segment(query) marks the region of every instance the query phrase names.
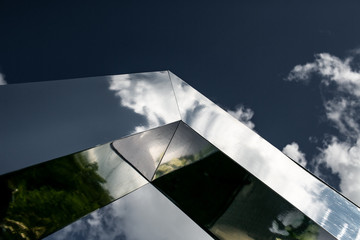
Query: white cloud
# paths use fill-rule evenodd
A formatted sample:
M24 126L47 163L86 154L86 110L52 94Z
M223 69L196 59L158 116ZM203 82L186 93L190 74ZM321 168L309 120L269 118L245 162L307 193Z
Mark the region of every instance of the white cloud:
M305 81L313 80L312 76L315 75L319 76L323 98L323 103L327 119L338 131L339 135L328 138L319 149L321 153L314 158L318 164L324 164L340 177L340 188L342 193L358 204L360 204L360 107L360 72L352 66L356 66L356 55L360 55L360 49L351 52L352 55L342 59L327 53L316 54L314 62L295 66L291 71L286 80L293 81Z
M244 106L240 105L234 110L236 111L228 110L227 111L228 113L243 123L248 127L251 129L252 129L256 126L255 125L251 120L254 114L254 111L249 108L245 108Z
M286 155L292 159L296 162L300 164L301 166L306 167L307 163L305 156L305 154L299 150L299 145L295 142L292 143L287 145L283 148L282 152Z
M325 147L321 150L321 154L318 156L316 158L319 163L325 163L329 167L335 172L338 173L341 180L340 185L341 190L344 194L355 202L360 204L360 137L354 145L349 142L343 141L339 141L338 137L333 137L330 143L327 143Z
M309 80L312 74L315 73L319 74L322 78L321 80L324 84L328 85L333 82L337 84L338 90L360 97L360 72L352 70L350 65L354 59L353 57L349 57L344 60L342 60L335 56L333 56L327 53L315 54L315 61L312 63L308 63L304 65L298 65L293 68L287 78L287 80L292 81L305 81Z
M5 77L4 74L0 73L0 85L5 85L8 83L5 81Z

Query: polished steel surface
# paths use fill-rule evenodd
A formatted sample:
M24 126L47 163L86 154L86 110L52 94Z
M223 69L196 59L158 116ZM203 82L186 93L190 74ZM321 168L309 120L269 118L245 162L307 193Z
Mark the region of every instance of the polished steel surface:
M155 188L150 183L118 200L80 219L72 224L57 232L45 238L46 240L69 239L76 239L80 240L85 239L105 239L109 240L122 239L130 240L133 239L145 239L149 240L168 239L184 239L209 240L213 239L173 204Z
M180 122L176 122L164 126L153 129L140 133L121 139L114 141L112 144L116 152L132 165L135 168L145 177L150 181L154 175L155 171L164 155L165 151L168 147L171 140Z
M42 162L112 141L128 135L180 120L178 110L167 71L119 75L34 83L0 86L0 174L16 170Z
M181 120L186 124L293 205L338 239L351 239L360 240L360 212L359 208L288 158L265 140L224 111L172 73L166 71L160 72L121 75L13 85L0 86L0 174L7 173L111 141ZM115 162L110 161L106 166L113 166L108 169L99 162L99 174L103 171L108 174L105 179L116 178L117 174L113 174L111 169L118 169ZM116 186L108 185L109 191L116 190Z
M158 178L151 182L157 187L198 224L212 232L218 239L235 240L239 239L256 240L282 239L286 240L295 239L328 240L335 239L331 235L276 193L223 153L213 147L216 151L203 156L196 162ZM200 152L185 156L190 160ZM183 143L179 143L179 149ZM182 156L181 151L178 159Z
M159 166L156 170L156 172L153 179L154 179L193 163L203 158L217 150L214 146L207 141L181 121L176 131L174 136L171 141L163 157Z
M333 235L339 239L360 239L360 211L358 207L340 195L325 184L295 163L257 134L245 126L173 74L170 72L170 76L180 111L181 116L184 122L263 182Z
M71 223L81 217L99 208L108 204L114 200L127 194L148 183L140 174L114 152L109 143L82 152L66 156L14 172L0 176L0 184L2 195L0 210L0 239L39 239Z

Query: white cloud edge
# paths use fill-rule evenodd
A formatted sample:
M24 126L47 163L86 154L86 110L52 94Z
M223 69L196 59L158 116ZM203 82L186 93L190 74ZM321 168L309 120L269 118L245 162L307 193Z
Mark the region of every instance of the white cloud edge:
M7 83L5 79L5 75L2 73L0 73L0 85L6 85Z
M292 144L287 144L282 150L282 152L293 160L301 165L301 166L306 167L307 165L307 161L305 157L305 153L304 153L299 149L299 145L295 142L290 143Z
M340 188L343 194L359 204L360 202L360 116L358 113L360 109L360 72L354 69L351 64L354 63L356 55L360 55L360 49L352 51L350 55L343 59L337 57L328 53L315 54L315 61L301 65L296 65L290 72L285 81L306 82L314 80L313 75L320 77L320 85L321 83L326 91L332 86L337 90L325 98L323 103L327 119L338 131L338 136L332 136L327 140L322 141L323 145L318 148L321 153L314 157L316 164L324 164L340 176ZM294 147L293 151L297 150ZM317 174L322 174L318 171Z
M254 115L254 111L252 109L244 107L243 105L238 105L233 112L233 110L227 110L228 113L232 116L237 119L251 129L254 129L255 125L251 120L252 119Z

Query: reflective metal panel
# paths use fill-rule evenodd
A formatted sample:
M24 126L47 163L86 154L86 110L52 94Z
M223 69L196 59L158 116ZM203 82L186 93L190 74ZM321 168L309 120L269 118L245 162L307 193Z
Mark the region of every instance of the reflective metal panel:
M175 131L180 123L178 122L170 124L164 126L153 129L124 138L113 142L112 145L119 155L123 157L126 160L139 171L150 181L154 175L155 171L158 166L161 159L164 155L165 151L169 145L170 141L174 135Z
M182 122L181 122L168 148L160 164L155 173L154 179L180 168L195 162L218 150L214 146L207 141Z
M0 214L0 239L39 239L53 232L92 211L107 204L116 199L144 185L148 182L127 163L123 160L111 149L110 145L106 144L86 151L70 155L27 168L11 173L0 176L1 197Z
M90 239L105 239L110 240L121 239L125 240L138 239L156 240L161 239L213 239L190 219L157 190L151 184L147 184L141 188L122 198L88 215L59 231L45 238L46 240L67 239L87 240Z
M313 220L335 236L342 239L355 239L360 237L360 209L347 200L292 161L278 150L254 132L235 119L173 74L170 74L177 101L183 121L201 135L267 185L308 216Z
M202 160L158 178L152 183L172 199L179 207L199 224L209 230L220 239L252 239L256 240L281 239L300 239L324 240L335 239L332 236L277 194L220 151L202 158Z
M167 71L163 72L158 72L109 76L23 84L18 84L1 86L0 91L0 174L12 171L55 158L118 139L124 136L180 120L176 103Z

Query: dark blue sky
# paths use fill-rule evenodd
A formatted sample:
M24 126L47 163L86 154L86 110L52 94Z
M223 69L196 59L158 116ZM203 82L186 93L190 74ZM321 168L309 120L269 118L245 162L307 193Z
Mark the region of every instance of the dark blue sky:
M44 1L0 1L0 72L4 74L8 84L126 73L166 70L170 70L223 108L234 110L241 104L253 110L255 114L251 121L255 123L255 130L263 137L280 149L295 141L306 155L307 161L312 162L312 155L317 154L321 141L331 134L337 134L337 129L326 119L323 101L324 94L315 75L308 85L284 81L294 66L314 61L314 54L327 53L343 59L349 55L351 50L358 48L360 43L360 30L357 26L360 21L360 3L356 1L282 1L191 1L88 1L84 2ZM339 178L328 179L339 189ZM309 136L318 138L318 143L309 142ZM315 169L314 164L308 164L309 169Z

